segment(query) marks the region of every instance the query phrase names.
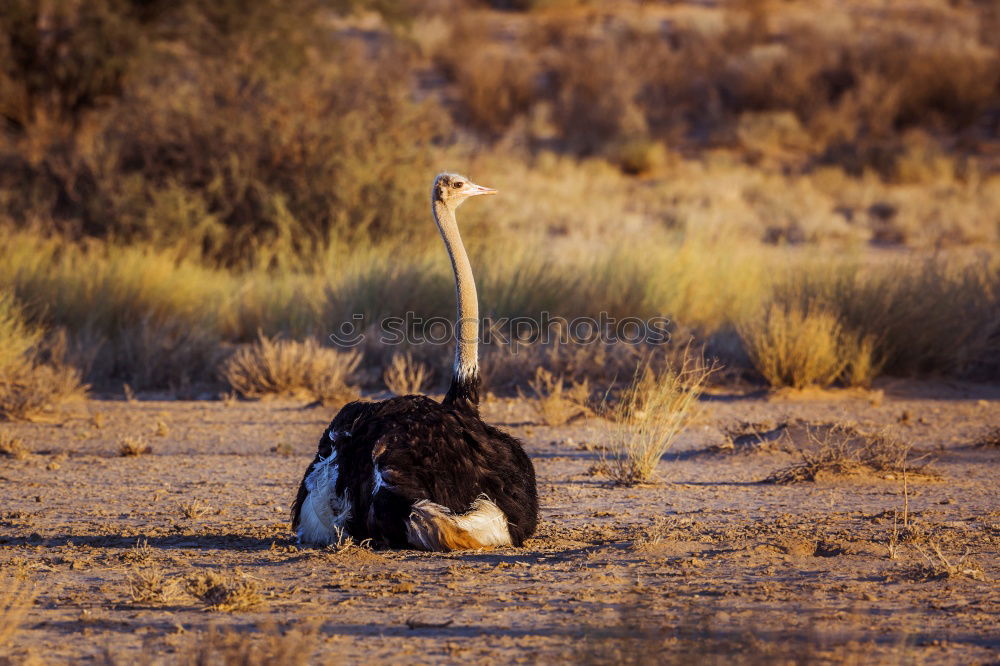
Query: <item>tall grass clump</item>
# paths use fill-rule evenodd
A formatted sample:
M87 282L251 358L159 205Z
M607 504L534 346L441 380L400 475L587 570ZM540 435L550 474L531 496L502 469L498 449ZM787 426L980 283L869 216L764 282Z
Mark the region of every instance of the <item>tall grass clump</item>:
M29 324L21 308L11 293L0 290L0 419L15 420L32 418L66 400L84 396L87 387L82 384L80 372L65 362L65 341L62 335L45 336L41 329Z
M222 364L222 376L236 392L247 398L260 398L268 396L306 396L325 405L357 398L358 390L350 384L353 373L361 362L361 354L356 351L342 351L321 347L315 339L308 339L302 342L271 339L261 334L257 342L239 349Z
M666 364L662 369L656 369L648 362L639 366L630 384L622 393L618 403L608 411L608 441L602 453L602 465L612 480L618 485L635 485L656 480L656 467L663 456L671 448L679 435L697 413L698 399L714 369L685 353L676 368Z
M834 313L817 308L804 310L772 302L760 316L738 324L739 333L754 367L772 387L791 387L799 389L811 386L826 387L838 380L846 380L860 384L869 383L876 363L872 358L873 346L870 339L862 338L846 329Z
M859 372L869 360L875 365L859 374L872 375L882 371L896 375L938 374L959 375L969 372L994 373L998 370L996 359L1000 346L1000 257L990 254L975 256L942 256L861 263L850 260L828 263L820 268L800 267L794 277L776 285L773 300L788 310L826 312L835 317L847 343L844 360L854 364L847 374Z
M237 291L238 281L233 275L178 258L175 253L142 245L88 244L82 245L30 232L10 232L0 254L0 284L13 290L33 322L67 331L69 357L93 382L124 381L137 388L181 386L211 377L223 336L228 326L228 302Z

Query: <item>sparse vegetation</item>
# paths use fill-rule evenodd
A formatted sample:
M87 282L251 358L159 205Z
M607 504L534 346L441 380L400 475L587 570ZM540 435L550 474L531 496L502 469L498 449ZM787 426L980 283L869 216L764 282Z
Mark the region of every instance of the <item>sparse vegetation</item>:
M904 474L929 475L926 465L928 454L913 455L912 446L886 429L872 434L864 433L851 426L834 425L830 426L811 426L806 429L810 442L805 446L799 448L801 462L776 470L764 480L768 483L785 484L816 480L822 475L853 475L861 473Z
M530 404L543 424L550 426L560 426L579 416L588 414L590 410L588 405L591 397L591 390L587 378L568 387L562 376L556 375L540 366L528 384L534 395Z
M182 584L176 578L167 576L160 568L151 566L143 568L135 566L127 578L127 587L130 600L137 604L167 604L174 603L183 596Z
M135 457L150 454L153 450L147 440L139 436L124 436L119 441L119 448L118 452L120 457Z
M324 404L333 404L345 402L357 396L357 389L350 385L351 376L361 362L361 354L356 351L342 351L321 347L313 338L301 342L270 339L262 334L256 343L238 350L224 364L222 372L227 382L244 397L257 398L273 395L298 396L304 395Z
M423 363L415 361L411 352L394 354L390 363L383 375L383 379L388 389L397 395L406 395L419 393L429 380L430 374L428 367Z
M205 610L228 612L235 612L253 610L263 605L265 600L260 591L261 587L258 581L239 571L227 573L217 573L212 570L187 576L184 581L185 591L205 604Z
M212 508L197 498L191 501L183 503L180 508L182 516L187 519L192 520L200 518L212 511Z
M657 465L683 429L696 414L698 398L713 370L685 354L681 364L675 368L668 366L656 370L648 362L637 372L632 382L623 392L617 404L609 412L608 430L609 443L602 452L602 464L609 477L617 484L634 485L655 480Z

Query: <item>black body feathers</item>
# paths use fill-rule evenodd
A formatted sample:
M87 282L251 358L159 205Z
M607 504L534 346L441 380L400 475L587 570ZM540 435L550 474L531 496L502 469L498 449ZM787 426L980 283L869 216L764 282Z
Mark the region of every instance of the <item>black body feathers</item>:
M538 505L533 465L515 438L481 421L467 391L460 386L452 399L442 404L424 396L410 395L372 403L351 402L341 410L324 433L316 458L306 471L293 508L293 529L298 529L308 490L306 480L316 466L334 455L338 469L334 493L348 501L351 511L343 527L355 539L371 538L384 545L407 547L407 523L414 503L426 499L461 515L483 494L498 506L506 517L512 544L519 545L536 530ZM478 386L472 386L473 394L478 398Z

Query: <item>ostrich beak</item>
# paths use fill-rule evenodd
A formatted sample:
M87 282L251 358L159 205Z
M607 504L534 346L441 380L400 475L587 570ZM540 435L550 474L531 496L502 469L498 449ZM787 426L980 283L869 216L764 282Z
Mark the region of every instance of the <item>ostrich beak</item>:
M470 194L470 196L483 195L490 195L497 194L497 190L495 189L482 186L470 183L472 187Z

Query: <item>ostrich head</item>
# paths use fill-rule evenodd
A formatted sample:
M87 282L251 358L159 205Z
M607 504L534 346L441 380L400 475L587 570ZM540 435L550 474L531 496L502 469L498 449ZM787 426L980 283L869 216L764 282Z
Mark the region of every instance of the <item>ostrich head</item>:
M475 184L467 178L461 175L452 173L440 173L435 180L432 195L435 201L441 201L450 208L455 209L468 198L479 195L497 194L497 190Z

